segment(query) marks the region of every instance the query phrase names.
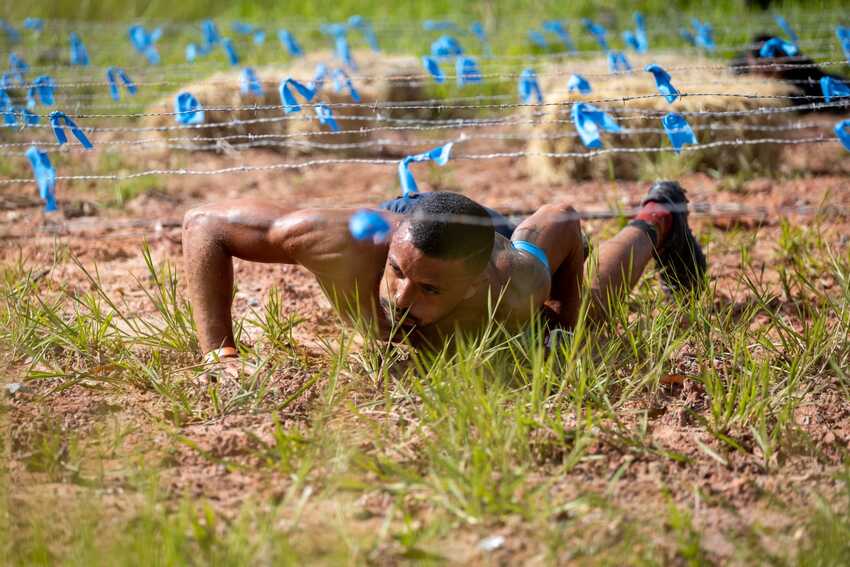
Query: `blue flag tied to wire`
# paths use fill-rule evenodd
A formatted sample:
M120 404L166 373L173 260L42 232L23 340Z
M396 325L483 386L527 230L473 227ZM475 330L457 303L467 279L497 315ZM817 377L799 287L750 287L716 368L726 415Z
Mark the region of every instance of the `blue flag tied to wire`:
M162 28L157 28L149 32L141 25L135 24L128 29L128 34L133 47L141 54L145 56L150 64L158 64L161 60L155 44L162 35Z
M443 166L448 162L453 145L451 142L424 153L406 157L399 162L398 171L401 185L403 192L403 196L407 197L412 193L418 192L417 184L409 168L410 164L416 162L432 161L438 165Z
M39 18L28 17L24 20L23 25L24 28L29 29L35 32L39 32L43 31L44 27L44 21Z
M315 69L313 78L308 85L308 88L313 91L314 96L320 92L324 84L324 82L327 76L327 66L321 63L318 63Z
M20 33L9 22L4 19L0 19L0 27L6 35L10 43L18 43L20 40Z
M837 26L836 31L836 35L844 53L845 57L850 64L850 27Z
M315 107L315 112L319 120L320 124L329 126L332 131L336 132L340 130L338 125L333 116L333 113L330 107L324 103L319 102Z
M17 128L18 124L18 115L21 119L21 128L37 125L39 122L39 117L24 107L14 106L9 103L0 110L3 114L3 127Z
M433 20L425 20L422 24L423 28L427 31L436 31L457 30L458 26L453 22L445 20L441 20L437 21Z
M436 58L429 56L423 56L422 61L423 65L433 78L436 83L442 83L445 81L445 77L442 71Z
M226 53L230 64L233 66L237 66L239 63L239 57L237 53L233 44L232 40L228 38L221 39L222 46Z
M73 134L84 148L89 149L93 148L93 145L76 123L63 112L59 111L54 111L49 116L49 121L59 145L63 145L69 141L63 127L62 123L70 129Z
M132 96L136 94L137 90L136 86L122 68L114 67L108 67L106 74L111 96L116 101L120 100L120 95L118 81L120 80L124 86L128 94Z
M178 94L175 98L175 119L179 124L188 125L202 124L205 119L205 114L201 104L191 93L185 91Z
M306 102L311 102L315 94L314 90L302 84L291 77L288 77L281 82L279 89L280 96L284 109L285 113L299 112L302 108L295 98L292 89L298 92L304 98Z
M842 120L836 124L834 130L836 135L844 147L850 152L850 120Z
M86 49L79 35L75 32L70 32L70 63L73 65L78 65L85 66L89 65L89 57Z
M9 58L10 73L21 87L25 84L25 75L29 68L28 64L20 57L14 53L10 53Z
M675 153L679 154L683 145L688 144L692 145L698 143L692 129L682 114L674 113L668 113L662 119L662 124L667 135L674 148Z
M671 83L671 77L665 70L656 64L650 64L645 67L645 71L652 73L653 74L658 91L664 96L668 103L673 103L679 98L679 92Z
M571 113L572 119L583 143L588 147L592 149L597 149L602 147L602 143L600 137L600 130L604 130L610 132L620 132L621 128L608 114L596 107L588 103L577 103L573 105Z
M348 29L348 25L335 23L333 24L323 24L321 27L321 32L332 37L334 41L336 55L345 65L352 69L356 69L356 65L353 59L347 37Z
M334 90L337 92L341 92L345 90L348 90L353 102L357 103L361 102L361 98L350 77L344 69L336 69L333 74L333 80Z
M648 51L648 38L645 26L645 18L640 12L636 12L634 16L636 27L634 31L630 30L625 30L622 35L624 42L638 53L643 54Z
M377 244L385 242L391 230L390 224L385 220L383 216L375 211L367 209L360 209L353 214L349 220L349 230L353 237L358 240L365 240L370 239Z
M27 97L27 108L34 109L38 102L45 106L50 106L54 104L54 94L55 86L51 76L43 75L34 79L28 90Z
M829 76L825 76L820 79L820 85L824 96L825 102L829 103L834 98L850 97L850 86L838 79Z
M699 48L701 48L709 52L714 52L716 49L713 33L713 28L709 23L693 18L691 22L695 31L694 36L694 44Z
M542 49L548 49L548 41L544 35L538 31L534 30L530 30L528 33L528 37L531 42Z
M545 30L555 35L561 43L566 51L572 52L576 51L575 46L569 33L561 21L555 20L548 20L543 22L542 27Z
M689 44L696 47L696 39L693 33L687 28L679 28L679 35Z
M213 20L208 19L201 23L203 41L201 46L203 53L208 53L213 47L219 43L220 37L216 24Z
M55 196L56 173L51 163L47 154L41 151L35 146L31 146L25 154L32 168L39 192L40 196L45 203L45 212L54 212L58 209Z
M539 104L543 102L543 96L538 82L536 73L530 68L525 68L520 75L518 83L518 90L520 98L525 104L531 104L536 98L536 103Z
M456 59L456 75L457 83L460 87L466 84L480 83L482 81L482 77L474 58L461 56Z
M263 87L253 68L245 67L242 72L240 79L240 92L245 95L262 96L263 92Z
M601 48L606 51L610 48L606 37L607 35L607 31L605 27L595 22L588 18L583 18L581 21L585 28L595 39Z
M799 50L797 46L780 38L775 37L763 43L759 52L759 56L763 58L784 57L792 57L799 54Z
M445 58L463 55L464 51L457 39L448 35L443 35L431 44L431 56L439 58Z
M477 20L470 25L470 32L478 39L482 46L483 54L489 57L493 54L488 40L486 31L482 23Z
M578 92L582 95L590 94L592 90L590 83L582 76L578 74L572 74L567 83L568 92Z
M800 41L798 36L784 17L779 14L775 14L774 18L777 24L782 30L786 35L791 42L796 44Z
M632 67L623 51L618 51L610 50L608 54L609 71L612 73L621 72L627 72L632 70Z
M303 50L292 33L284 29L278 30L278 38L283 47L287 50L290 56L295 57L299 57L303 55Z
M350 27L359 31L364 37L371 50L374 52L380 52L380 47L378 41L371 24L359 15L354 15L349 18L348 23Z

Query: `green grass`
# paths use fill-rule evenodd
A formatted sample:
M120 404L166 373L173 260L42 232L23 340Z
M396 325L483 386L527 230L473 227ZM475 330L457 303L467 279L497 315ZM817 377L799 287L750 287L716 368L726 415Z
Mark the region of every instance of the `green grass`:
M788 225L776 245L784 287L783 297L761 284L746 259L739 283L750 290L747 306L717 305L711 292L681 306L664 301L651 285L643 285L602 330L580 328L549 355L543 350L539 327L514 336L495 326L479 337L458 338L455 349L434 353L416 353L372 339L355 351L347 334L331 340L321 361L305 357L291 334L298 321L283 314L279 292L237 323L242 330L261 329L264 340L243 349L260 367L244 374L235 388L224 380L199 389L193 382L200 373L190 311L169 263L157 264L144 249L149 275L137 283L149 304L144 318L111 296L94 271L59 250L56 262L75 262L88 292L54 282L25 264L6 266L0 296L0 337L15 368L47 400L76 388L110 392L117 400L138 391L156 401L148 417L131 425L159 431L172 441L166 446L125 447L126 430L105 424L73 431L45 414L13 454L38 478L78 487L84 495L121 485L131 508L118 516L100 497L59 500L63 520L40 513L38 490L9 515L15 534L10 543L13 564L96 563L109 556L111 564L210 564L367 561L385 552L401 560L438 560L453 555L438 543L456 532L477 539L502 526L552 560L569 557L604 563L675 561L701 565L711 558L691 505L680 500L659 503L657 521L644 524L637 513L592 490L577 498L560 493L563 480L618 454L629 457L608 479L614 492L631 461L648 461L688 469L709 463L726 469L742 459L768 476L811 447L793 414L805 396L844 379L850 356L850 255L833 251L815 227L800 229ZM173 463L178 451L188 451L203 461L281 487L273 501L248 501L224 515L212 504L149 488ZM691 376L706 391L706 407L689 410L692 424L707 435L689 455L652 439L652 401L665 389L659 383L683 346L689 347L701 372ZM783 562L829 565L846 551L847 506L829 497L795 511L805 527L801 550L783 548ZM271 418L270 435L245 434L253 441L243 453L222 456L195 441L191 428L234 415ZM362 528L347 503L368 495L389 499L376 531ZM295 401L306 391L319 392L306 417L293 424L288 417ZM281 399L270 385L282 375L304 375L303 386ZM830 293L807 283L816 268L839 283ZM758 541L733 532L742 554L753 553ZM618 535L593 535L613 521ZM574 533L575 540L563 542L552 530ZM107 465L116 459L129 464L117 472ZM670 537L659 541L652 532L670 529ZM630 317L629 312L653 313L654 317ZM753 328L757 313L765 320Z

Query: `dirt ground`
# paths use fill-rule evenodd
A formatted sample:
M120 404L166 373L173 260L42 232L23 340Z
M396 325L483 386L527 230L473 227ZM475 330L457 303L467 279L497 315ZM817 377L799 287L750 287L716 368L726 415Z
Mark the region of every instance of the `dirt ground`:
M786 507L807 506L816 495L830 495L838 489L833 475L841 467L850 438L850 405L829 386L813 390L799 407L796 419L812 448L775 464L769 474L754 453L733 453L720 462L700 447L717 443L690 416L708 411L705 391L688 377L622 415L624 422L636 424L649 407L649 445L686 455L692 462L688 467L649 453L630 450L628 444L602 435L587 452L591 455L547 490L563 498L604 493L633 522L656 523L669 498L697 509L693 519L710 559L722 562L740 558L729 534L757 533L767 546L792 547L801 535ZM170 411L160 397L148 391L79 387L56 391L49 381L30 385L8 397L11 450L11 503L29 507L35 494L49 502L86 498L87 487L52 480L23 466L30 436L47 422L85 437L85 432L110 427L124 440L121 451L103 451L107 490L97 493L118 515L130 513L136 498L120 474L128 455L150 460L155 454L166 463L159 482L168 499L207 498L222 515L234 514L247 501L278 501L292 486L287 474L254 471L257 444L271 439L276 417L291 427L306 423L320 383L306 390L283 414L246 412L180 426L178 433L192 443L174 444L174 434L155 425ZM142 313L153 310L131 276L147 277L140 247L147 242L155 259L181 263L180 219L186 210L201 203L225 198L264 197L295 207L374 204L397 193L397 178L394 166L354 165L212 176L162 177L160 185L130 199L123 208L103 207L104 183L59 188L59 204L84 216L50 219L17 188L4 188L5 210L0 211L0 257L5 264L22 259L50 270L43 277L84 288L88 285L71 262L54 262L57 244L66 248L88 266L96 265L107 293L122 297ZM745 302L747 294L736 279L744 246L769 282L782 230L781 217L795 225L812 226L813 216L799 213L802 207L834 207L818 219L822 233L836 251L846 254L850 232L850 163L832 146L788 147L783 175L743 179L734 186L701 173L680 179L695 206L733 204L758 209L750 214L694 215L693 225L706 243L716 303ZM568 201L582 212L636 206L648 186L645 182L588 182L545 185L532 181L522 159L496 159L485 162L456 160L443 169L424 167L416 171L421 190L456 189L500 211L527 211L547 202ZM274 399L286 400L309 379L311 366L327 364L320 337L337 333L339 322L311 276L299 267L235 262L238 290L234 306L237 316L265 302L271 287L281 289L285 311L305 319L294 331L306 365L279 374L270 386ZM453 561L507 562L533 560L539 551L523 544L529 525L507 521L496 525L467 527L441 551ZM340 493L336 502L364 533L376 529L392 499L378 490L357 494ZM249 155L196 154L188 158L196 169L285 161L278 154L255 151ZM610 236L616 228L616 220L588 220L583 225L592 238ZM614 517L598 536L598 545L615 544L625 519ZM330 502L318 502L303 516L307 526L321 527ZM495 534L505 536L505 545L489 554L475 545L482 537ZM685 376L696 373L685 350L673 361ZM329 427L347 427L346 415L331 416ZM781 494L783 505L772 504L766 494ZM369 442L365 435L360 448L368 453Z

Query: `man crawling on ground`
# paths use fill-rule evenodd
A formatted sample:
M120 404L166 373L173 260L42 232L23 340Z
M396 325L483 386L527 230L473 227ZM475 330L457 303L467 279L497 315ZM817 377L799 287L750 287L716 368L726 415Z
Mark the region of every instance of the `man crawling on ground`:
M402 331L415 346L437 345L457 331L476 332L493 316L508 328L518 329L541 310L549 323L571 329L579 315L587 250L576 211L567 204L546 204L515 227L505 217L458 193L436 192L411 195L383 203L375 210L387 220L391 232L384 242L354 239L348 222L355 209L287 208L270 201L245 199L223 201L191 209L184 218L183 248L190 295L201 346L210 361L238 356L232 328L231 307L233 287L232 258L265 263L298 264L310 271L344 318L364 317L385 337ZM650 190L637 215L613 238L599 245L599 266L590 287L590 319L603 319L611 302L620 300L637 281L651 258L656 257L666 287L684 292L703 284L706 265L704 256L688 225L687 201L684 190L675 182L657 182Z

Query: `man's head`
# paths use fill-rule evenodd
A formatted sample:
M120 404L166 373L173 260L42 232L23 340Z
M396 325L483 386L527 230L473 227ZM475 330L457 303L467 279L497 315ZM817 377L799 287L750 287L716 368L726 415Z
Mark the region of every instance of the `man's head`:
M490 215L485 208L463 195L449 192L427 193L418 198L412 210L394 233L390 245L380 290L381 303L385 310L397 316L407 312L405 323L425 325L435 322L450 312L460 303L474 294L492 253L495 233Z

